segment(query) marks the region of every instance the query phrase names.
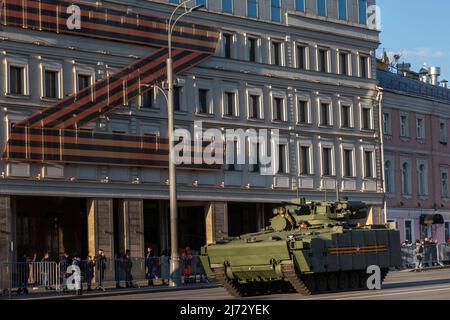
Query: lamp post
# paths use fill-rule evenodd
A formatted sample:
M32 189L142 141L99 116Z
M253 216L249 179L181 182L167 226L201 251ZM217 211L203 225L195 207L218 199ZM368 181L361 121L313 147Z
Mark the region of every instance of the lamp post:
M181 285L180 266L180 261L178 249L178 216L177 201L176 178L175 156L173 147L174 137L174 94L173 71L172 48L172 34L177 23L182 17L205 6L202 5L196 6L191 8L187 8L187 4L194 0L185 0L177 6L171 15L167 25L168 35L168 49L167 70L168 92L167 98L168 102L168 128L169 150L169 188L170 210L170 222L171 244L170 277L169 286L174 287ZM174 20L175 13L184 5L185 12L180 15Z

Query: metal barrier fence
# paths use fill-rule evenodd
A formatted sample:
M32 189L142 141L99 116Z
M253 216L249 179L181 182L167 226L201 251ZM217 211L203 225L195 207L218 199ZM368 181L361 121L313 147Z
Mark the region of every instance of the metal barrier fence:
M442 243L438 244L432 244L424 246L424 250L422 254L422 264L424 267L443 266L450 263L450 243ZM415 245L410 245L412 246L401 247L402 263L402 268L407 269L415 267L416 259L415 249Z
M0 289L3 294L15 291L19 292L25 288L52 290L57 292L69 290L77 290L76 281L80 281L82 290L104 289L106 281L110 286L113 281L116 286L132 288L137 287L143 282L149 285L161 285L168 284L170 276L170 256L142 258L122 258L116 259L111 262L107 259L74 261L70 260L63 260L59 262L42 262L4 263L0 264ZM186 284L209 282L200 260L199 256L181 256L180 263L182 282Z
M46 290L59 290L59 265L55 262L20 262L16 263L2 263L0 266L0 283L2 291L2 294L10 293L14 290L25 292L29 290L29 288L42 288Z

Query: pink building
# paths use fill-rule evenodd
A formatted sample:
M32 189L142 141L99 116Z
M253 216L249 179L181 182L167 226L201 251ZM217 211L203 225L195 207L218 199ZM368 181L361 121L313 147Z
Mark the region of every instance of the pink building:
M387 206L387 217L388 221L396 222L403 240L414 241L421 238L430 237L441 242L449 241L450 211L450 193L449 189L450 161L450 106L450 91L447 87L445 81L438 83L439 68L422 69L420 74L412 72L407 67L399 72L378 70L378 77L381 89L382 117L382 123L384 135L384 175Z

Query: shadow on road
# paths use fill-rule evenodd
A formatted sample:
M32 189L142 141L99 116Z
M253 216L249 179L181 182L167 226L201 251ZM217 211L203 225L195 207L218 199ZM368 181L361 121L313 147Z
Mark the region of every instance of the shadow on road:
M419 287L436 285L445 284L450 284L450 278L448 279L438 279L434 280L416 281L400 283L384 284L383 284L382 288L385 289L405 288L412 287Z

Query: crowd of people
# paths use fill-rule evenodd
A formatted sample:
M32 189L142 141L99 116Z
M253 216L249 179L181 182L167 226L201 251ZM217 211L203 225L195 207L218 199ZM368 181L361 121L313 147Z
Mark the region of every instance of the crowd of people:
M99 249L96 256L88 256L83 261L77 251L71 255L66 250L57 261L51 260L51 252L45 252L40 260L35 252L32 257L25 254L19 257L15 273L15 284L18 288L18 294L29 294L28 287L42 286L47 290L55 290L54 286L57 280L63 292L74 291L80 296L83 291L83 284L87 285L87 291L93 291L92 285L95 278L97 286L95 290L105 291L105 274L110 263L106 257L104 250ZM170 255L168 250L163 250L159 257L152 246L148 246L144 257L145 277L148 282L148 286L153 286L157 283L168 286L170 275ZM114 277L116 289L138 287L133 276L133 260L130 250L117 253L114 257ZM183 283L193 283L193 254L188 246L180 251L181 274ZM50 263L59 263L59 275L55 275ZM124 286L120 285L123 281Z
M435 239L431 238L425 238L423 239L417 239L414 244L406 240L402 243L402 247L412 250L415 268L413 269L417 272L421 272L425 263L429 268L438 264L433 257L436 252L436 246L438 243Z

